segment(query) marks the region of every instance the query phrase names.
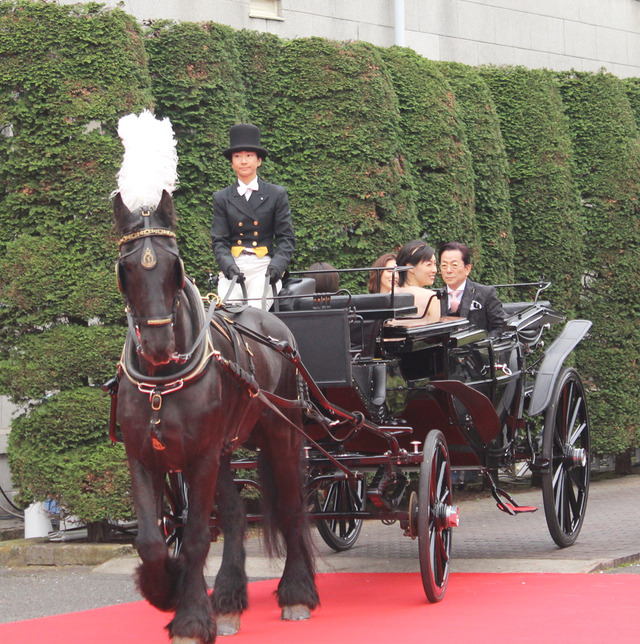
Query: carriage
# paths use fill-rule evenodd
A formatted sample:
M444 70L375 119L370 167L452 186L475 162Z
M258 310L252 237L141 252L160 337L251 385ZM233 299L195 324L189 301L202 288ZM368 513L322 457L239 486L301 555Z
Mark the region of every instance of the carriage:
M574 368L564 366L565 360L590 329L590 321L566 319L540 297L550 283L504 285L534 293L530 301L504 303L508 318L504 332L495 338L457 317L434 324L410 327L388 323L416 315L412 294L394 292L386 294L314 293L315 281L308 277L293 278L274 299L272 310L293 332L299 349L286 357L299 369L305 413L304 436L305 499L323 542L337 552L352 548L366 519L398 524L404 535L417 540L422 580L427 599L434 603L444 598L450 567L452 531L458 524L458 511L453 496L452 473L480 472L500 509L510 515L537 510L533 507L520 507L500 483L500 473L527 473L541 485L545 516L551 537L560 548L572 545L580 532L586 508L589 482L589 421L583 384ZM179 552L183 519L188 509L186 489L180 473L172 472L166 477L164 527L168 543ZM235 471L244 473L258 465L253 457L231 461ZM565 324L548 348L543 344L553 324ZM221 531L215 509L210 517L213 537ZM236 476L237 486L257 485L252 478ZM273 338L261 339L278 350Z
M499 485L500 470L524 462L542 483L545 514L552 537L561 548L573 544L584 520L589 483L589 424L584 389L576 370L562 365L591 325L582 319L568 322L546 350L541 352L545 330L565 319L540 298L542 283L531 301L508 304L508 325L502 334L491 338L461 318L408 327L391 322L417 315L412 295L392 292L388 294L315 293L315 279L295 278L274 299L272 313L210 295L204 297L185 273L176 238L176 215L171 194L177 183L176 143L170 123L145 112L122 117L118 130L126 150L113 197L115 228L120 235L115 275L124 299L129 328L115 379L104 386L112 395L111 438L119 425L127 456L138 525L136 544L141 561L135 576L140 592L154 607L174 614L167 628L174 644L212 644L218 635L237 633L248 599L243 543L247 520L239 489L246 485L260 485L262 530L268 553L287 553L276 596L284 620L308 619L319 602L307 510L330 547L339 551L353 546L365 518L399 523L405 534L417 540L423 585L429 602L443 599L449 579L452 533L459 520L452 492L452 468L483 473L501 510L513 515L525 511ZM207 593L204 569L211 536L224 532L224 552L212 595ZM242 445L251 446L256 457L233 460ZM240 474L256 468L259 482Z

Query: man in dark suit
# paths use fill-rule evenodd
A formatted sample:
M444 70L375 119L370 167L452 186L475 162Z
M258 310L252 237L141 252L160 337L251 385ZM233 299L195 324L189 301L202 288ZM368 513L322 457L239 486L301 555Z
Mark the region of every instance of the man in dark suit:
M281 278L291 259L295 244L295 240L287 192L282 186L264 182L257 175L257 171L268 152L261 144L259 127L243 122L230 128L230 146L222 154L229 160L238 180L235 184L213 194L213 218L211 233L213 250L221 272L218 287L219 294L224 297L227 293L234 275L245 282L249 303L260 308L266 277L279 291ZM240 299L242 295L241 287L237 284L230 295L230 299Z
M439 252L441 276L447 287L447 297L441 300L441 311L443 316L457 316L467 318L472 325L486 330L490 336L499 335L504 328L506 314L494 287L481 284L471 281L468 277L472 267L469 248L465 245L458 242L447 242L440 247Z

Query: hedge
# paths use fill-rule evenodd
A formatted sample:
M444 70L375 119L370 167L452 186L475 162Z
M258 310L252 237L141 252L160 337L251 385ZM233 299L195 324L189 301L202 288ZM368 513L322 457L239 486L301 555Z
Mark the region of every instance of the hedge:
M0 2L0 181L0 392L26 408L12 424L9 455L24 503L52 494L88 522L131 513L123 450L107 448L108 400L95 386L112 373L124 332L123 306L112 276L116 249L109 199L123 152L115 130L119 116L147 108L172 119L178 140L180 187L174 196L180 220L179 242L188 270L202 287L216 267L209 245L211 193L235 179L222 154L231 124L245 119L260 125L269 156L261 168L262 177L288 187L298 243L291 269L304 269L313 261L328 261L338 267L366 266L379 255L421 235L433 245L455 237L476 250L474 275L488 282L547 278L553 282L550 298L560 311L594 320L593 336L578 351L578 362L590 392L596 449L620 452L637 443L638 295L638 137L634 117L640 103L637 79L623 82L607 74L554 73L517 67L472 69L467 66L427 61L410 50L309 38L286 41L270 35L207 24L157 22L143 31L127 14L95 4L69 6L19 0ZM343 284L363 291L363 281L345 278Z
M187 272L203 287L210 272L215 272L215 263L210 248L211 200L213 192L235 179L228 162L221 153L228 145L229 126L247 118L244 101L233 30L217 24L171 23L157 23L145 35L145 40L157 116L170 118L178 141L179 171L179 188L174 195L175 206L179 217L178 239Z
M24 503L54 494L73 512L89 522L123 514L129 492L121 477L118 489L98 484L102 472L112 471L114 458L125 469L123 450L103 451L97 446L105 444L108 404L101 390L88 388L114 372L122 337L123 305L112 274L116 250L109 199L123 152L116 131L117 120L123 114L153 105L141 32L135 21L120 10L107 11L97 4L62 7L53 3L0 2L0 130L0 182L0 325L3 331L0 352L0 392L26 407L25 413L13 421L9 447L12 476ZM107 509L83 513L66 492L75 488L79 469L92 463L95 495Z
M284 43L274 71L275 99L262 106L261 114L265 114L272 128L268 135L273 144L275 158L283 161L277 176L289 191L297 240L294 267L302 270L317 261L326 261L340 268L368 265L379 255L416 236L419 230L411 191L412 183L400 152L400 124L397 104L390 77L386 71L379 50L365 43L338 43L311 37Z
M516 251L514 274L516 281L529 282L542 278L552 282L552 286L545 294L560 311L571 315L578 303L584 259L583 232L579 199L573 176L573 164L568 120L564 113L557 80L544 70L530 70L520 67L488 67L479 69L495 101L507 154L511 205Z
M480 252L479 266L474 266L474 278L478 281L490 284L502 284L514 282L515 245L510 207L508 164L497 111L488 87L478 71L470 66L452 62L439 62L438 66L451 86L465 124L466 137L472 157L474 178L475 216L478 227ZM506 291L501 291L501 297Z
M620 453L638 443L637 420L640 414L638 387L640 364L640 285L637 280L640 263L640 223L638 198L640 191L640 141L632 108L626 93L626 85L610 74L569 72L559 75L564 104L569 117L576 161L576 180L582 197L584 221L587 233L585 253L586 269L579 314L594 322L590 341L582 344L576 354L580 368L585 375L590 393L592 423L594 427L594 448L601 452Z
M41 500L53 498L70 513L92 522L130 518L133 514L133 506L129 488L129 479L123 445L112 446L105 441L105 419L109 413L109 399L97 388L82 388L49 398L14 420L8 443L8 452L13 482L20 490L17 500L27 506L34 498Z
M443 242L454 240L462 241L479 253L475 259L478 271L482 271L480 241L474 211L474 179L471 154L467 145L462 113L450 86L436 64L419 56L412 50L394 47L383 52L384 59L390 69L400 109L402 130L402 149L414 178L415 198L423 237L436 249Z

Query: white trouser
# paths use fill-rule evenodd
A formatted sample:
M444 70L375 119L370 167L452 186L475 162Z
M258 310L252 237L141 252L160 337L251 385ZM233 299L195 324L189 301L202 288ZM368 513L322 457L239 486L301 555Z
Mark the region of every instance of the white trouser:
M262 309L262 298L265 285L266 270L272 260L270 255L259 258L253 253L243 253L235 259L238 268L245 275L245 285L247 292L247 304ZM225 297L232 282L220 272L218 286L218 294L221 298ZM243 299L242 287L238 282L226 301L230 302ZM266 307L268 311L273 303L273 297L267 297ZM282 284L280 280L275 284L277 293L280 289ZM268 288L268 295L273 294L273 288L269 283Z

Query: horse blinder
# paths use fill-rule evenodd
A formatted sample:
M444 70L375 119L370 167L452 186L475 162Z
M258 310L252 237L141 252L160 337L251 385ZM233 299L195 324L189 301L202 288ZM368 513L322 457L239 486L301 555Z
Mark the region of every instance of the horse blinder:
M120 258L115 265L115 271L117 286L119 291L123 294L125 294L125 279L124 281L125 274L124 267Z

